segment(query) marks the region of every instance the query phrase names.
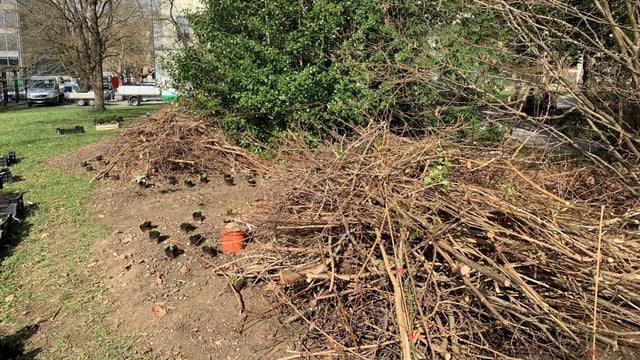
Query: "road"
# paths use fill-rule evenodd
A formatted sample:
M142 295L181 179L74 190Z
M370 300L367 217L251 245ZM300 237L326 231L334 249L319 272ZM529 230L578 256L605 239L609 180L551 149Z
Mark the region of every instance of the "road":
M0 112L3 107L6 108L13 108L17 109L24 108L28 108L26 101L22 100L18 103L12 101L3 106L0 104ZM112 107L129 106L127 101L121 100L123 101L105 101L105 107ZM160 101L148 101L141 104L144 105L158 105L163 103ZM74 106L78 106L77 104L70 102L65 102L60 105L55 105L58 106L67 107ZM39 106L45 106L54 107L50 105L33 105L34 107Z

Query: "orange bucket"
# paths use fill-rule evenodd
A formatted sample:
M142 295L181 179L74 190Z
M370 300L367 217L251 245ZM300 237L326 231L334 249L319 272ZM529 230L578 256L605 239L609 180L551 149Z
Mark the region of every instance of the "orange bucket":
M222 237L222 250L225 252L234 253L239 251L243 249L244 245L245 233L242 231L234 231L228 232L222 229L221 233Z

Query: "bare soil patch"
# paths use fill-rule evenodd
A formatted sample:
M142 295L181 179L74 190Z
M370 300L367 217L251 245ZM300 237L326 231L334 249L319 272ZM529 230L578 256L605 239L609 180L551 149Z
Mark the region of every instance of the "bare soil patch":
M216 274L215 269L222 268L228 273L242 274L243 254L220 253L213 258L200 249L205 242L220 244L220 233L228 219L248 219L264 197L277 183L259 178L255 186L251 186L236 174L237 179L232 187L226 184L221 173L208 175L209 182L188 186L181 181L172 185L165 178L151 177L149 187L141 187L128 176L103 178L104 186L96 191L93 206L96 220L112 229L113 235L93 245L95 259L92 266L110 294L113 312L108 316L119 333L136 336L133 352L146 354L152 358L201 359L267 359L280 351L278 339L282 331L277 319L255 315L270 305L263 293L262 285L257 285L246 279L245 284L239 291L242 301L242 312L239 299L229 285L230 278ZM103 168L108 155L122 145L120 137L113 137L51 160L48 165L70 173L85 172L91 179ZM149 219L167 241L177 241L182 252L176 259L167 258L163 249L164 244L149 239L148 233L140 230L139 223ZM193 222L197 230L205 238L199 246L190 244L188 234L179 229L182 222ZM193 210L200 210L206 218L195 223L192 218ZM81 163L84 159L97 170L87 171ZM244 323L248 316L261 320ZM181 179L189 174L177 174ZM253 246L249 240L247 248Z

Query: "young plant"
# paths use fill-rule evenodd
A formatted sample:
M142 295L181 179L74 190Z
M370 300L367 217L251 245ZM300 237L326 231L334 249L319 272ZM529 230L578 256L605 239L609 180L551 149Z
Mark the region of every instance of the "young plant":
M173 243L169 243L164 245L164 250L166 255L170 258L175 258L179 255L179 251L178 247L174 244Z
M441 191L447 192L449 182L447 178L449 174L452 164L447 160L443 156L429 163L428 167L429 171L427 175L423 180L426 185L433 186L441 186Z
M188 177L184 179L184 181L185 185L190 186L194 186L195 184L194 180L190 177Z
M202 242L203 238L202 234L197 232L189 235L189 241L191 245L195 245L196 246L200 244Z
M151 221L145 220L146 221L142 221L139 225L140 230L143 231L148 231L152 229L152 225Z
M190 232L196 229L195 225L193 223L189 222L184 222L180 224L180 229L185 232Z
M207 242L202 246L202 250L212 256L213 256L217 255L218 249L217 250L217 246L215 243Z
M145 173L137 175L134 179L133 182L137 183L138 185L145 186L148 184L148 178L146 173Z
M153 240L155 240L159 239L160 235L160 231L156 229L152 229L150 230L149 231L149 238Z

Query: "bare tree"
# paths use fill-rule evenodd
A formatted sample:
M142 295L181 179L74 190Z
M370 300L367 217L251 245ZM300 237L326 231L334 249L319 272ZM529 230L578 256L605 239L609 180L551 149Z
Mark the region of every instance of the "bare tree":
M64 62L65 67L73 69L79 77L90 80L91 85L95 92L95 110L104 111L103 74L103 63L107 58L115 56L130 48L121 44L137 40L139 33L134 31L123 31L141 11L139 3L120 0L24 0L21 5L24 25L25 48L30 44L42 44L39 53L46 53L44 57Z
M609 153L630 169L635 167L640 156L640 119L636 116L640 109L640 4L637 0L590 0L578 1L536 0L476 0L481 4L502 16L510 27L518 34L527 55L536 59L544 71L543 82L554 82L574 97L589 126L608 147ZM564 71L568 59L577 61L579 69L584 68L584 78L575 81ZM639 179L633 170L625 174L619 173L620 177L630 179L637 185Z
M132 76L138 79L142 78L153 73L153 58L152 11L150 2L140 3L124 2L121 7L125 13L137 14L128 19L127 23L113 30L118 33L119 41L109 53L104 62L104 70L115 73L120 78Z

